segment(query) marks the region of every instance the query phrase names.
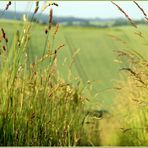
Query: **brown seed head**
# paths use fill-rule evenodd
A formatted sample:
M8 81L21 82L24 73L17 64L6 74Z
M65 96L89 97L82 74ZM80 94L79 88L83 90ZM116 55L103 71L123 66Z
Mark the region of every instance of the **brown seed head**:
M53 16L53 11L51 7L49 17L49 29L51 29L52 22Z
M6 51L6 47L3 45L2 47L4 51Z
M11 1L9 1L8 5L11 5Z
M5 38L5 42L8 43L8 38Z
M10 0L6 6L5 10L8 10L9 6L12 4Z
M119 5L112 1L111 0L112 4L113 4L122 12L129 21L133 27L137 28L136 24L135 23L128 15Z
M49 3L48 6L49 6L53 5L58 7L58 4L54 2L53 3Z
M56 35L58 31L59 27L59 24L57 24L55 30L54 35Z
M58 7L58 4L56 3L54 3L52 4Z
M141 11L146 18L147 18L147 15L143 8L135 1L133 1L135 4Z
M3 38L5 38L6 37L5 32L3 28L1 28L1 30Z
M37 0L36 3L36 5L35 9L34 14L36 14L39 8L39 1Z
M48 29L46 28L45 30L45 34L47 34L48 33Z

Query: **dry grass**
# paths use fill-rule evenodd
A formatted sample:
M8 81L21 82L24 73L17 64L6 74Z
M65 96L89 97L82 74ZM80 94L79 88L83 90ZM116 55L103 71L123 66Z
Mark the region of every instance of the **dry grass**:
M118 82L115 87L117 91L117 99L114 108L117 108L113 112L116 120L114 128L117 128L116 132L115 132L118 138L117 142L116 140L116 145L127 146L147 146L148 144L147 120L148 119L147 100L148 92L147 94L148 86L148 60L146 59L141 55L135 51L133 49L133 51L126 49L128 50L122 50L115 52L117 53L118 61L122 61L120 62L123 63L122 58L126 59L126 60L128 67L121 67L121 74L124 79ZM123 10L116 3L116 5L119 9L126 17L134 27L133 22ZM137 2L134 1L134 5L135 3L139 9L143 14L146 19L147 15ZM143 40L144 38L143 33L138 31L134 34L137 35Z
M24 26L21 33L16 32L11 47L6 46L9 39L9 37L5 31L5 28L1 29L0 44L0 116L0 145L3 146L55 146L78 146L113 145L139 146L148 145L148 121L147 108L148 102L147 98L148 94L148 60L138 53L134 51L126 50L120 50L116 51L119 63L122 63L122 56L126 60L128 67L121 67L120 72L124 79L116 83L114 88L117 93L117 98L110 112L104 116L96 117L94 113L90 114L86 111L87 106L86 104L88 99L84 94L85 87L78 78L75 86L71 81L65 82L58 74L57 63L58 57L58 53L63 51L64 43L54 48L53 45L60 26L53 27L52 23L53 17L53 10L50 8L49 18L49 22L45 30L45 34L46 40L43 46L43 52L41 57L38 57L32 62L29 55L28 48L31 36L31 30L33 23L28 21L26 17L24 17ZM137 30L134 35L138 35L142 40L144 37L142 32L139 32L135 23L121 7L114 2L112 2L125 16L128 20ZM70 48L71 53L73 58L70 67L73 63L78 51L72 52L73 46L67 36L65 36ZM77 60L77 67L79 74L84 76L87 80L87 74ZM129 44L117 36L109 34L110 37L124 44ZM36 5L34 11L31 21L32 21L34 16L38 11L39 7L39 1L36 1ZM55 3L46 3L42 10L44 10L51 6L59 6ZM147 15L137 2L134 2L143 14L146 19ZM52 45L49 47L49 37L51 30L53 31L52 38ZM9 2L4 10L6 11L12 3ZM44 61L48 61L48 65L43 66Z
M61 78L59 77L58 72L57 66L58 54L64 45L64 44L59 45L58 47L54 49L53 46L49 47L49 30L55 29L54 33L52 34L53 40L56 39L56 34L58 33L59 25L56 26L56 28L52 28L52 16L53 12L50 8L49 23L45 32L46 40L45 45L43 45L43 57L38 57L32 62L29 55L29 44L31 36L31 30L33 23L28 21L24 15L24 25L23 29L21 33L17 32L14 37L12 45L9 47L6 46L9 39L9 37L5 31L5 29L1 29L2 33L1 38L5 42L1 42L0 55L0 117L0 146L65 146L88 145L92 143L87 135L87 132L84 127L86 115L85 112L85 105L86 99L83 94L83 88L79 84L79 79L77 85L73 85L70 81L66 82ZM39 3L37 0L35 9L31 21L32 21L34 16L37 12L39 8ZM49 64L45 67L42 66L44 61L48 61ZM51 4L48 4L48 6L52 5L59 6L55 3ZM6 11L10 5L10 1L6 7ZM99 145L99 141L97 141L96 145Z

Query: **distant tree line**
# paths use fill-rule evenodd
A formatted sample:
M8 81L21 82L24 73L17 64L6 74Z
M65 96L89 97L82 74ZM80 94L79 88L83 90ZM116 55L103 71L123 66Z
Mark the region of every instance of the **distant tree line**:
M129 25L129 24L128 20L122 18L112 19L102 19L98 18L92 19L90 18L86 19L82 18L68 17L54 17L53 24L54 26L57 22L58 23L68 26L77 26L88 27L105 28L111 27L124 26ZM34 21L32 22L38 23L44 25L44 24L48 24L48 15L42 14L39 13L35 15L36 16L32 19L32 13L30 13L27 15L29 20ZM25 13L26 12L20 12L8 11L1 17L5 19L18 20L22 20L22 18ZM147 23L143 20L135 20L134 22L137 24L145 24ZM2 13L1 9L0 12L1 13Z
M126 20L124 19L120 19L115 21L114 22L112 25L113 27L120 26L124 26L129 25L129 22ZM134 21L137 25L141 24L145 24L147 23L143 20L137 20L135 21Z

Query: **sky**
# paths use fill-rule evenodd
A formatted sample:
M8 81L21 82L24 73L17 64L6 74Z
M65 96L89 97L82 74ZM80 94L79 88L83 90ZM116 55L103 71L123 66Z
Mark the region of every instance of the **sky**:
M109 1L61 1L59 2L58 0L59 7L53 7L53 11L55 16L70 16L84 18L113 18L124 17L124 15ZM126 11L131 18L135 19L139 19L143 18L143 14L141 12L137 7L132 1L119 1L121 2L116 2L122 9ZM33 11L35 7L35 2L29 1L12 1L12 5L11 5L9 10L15 11L13 10L22 11ZM138 1L138 3L145 11L148 15L148 1ZM7 2L5 1L0 1L0 9L4 9ZM49 9L46 9L46 10L44 13L48 14L49 13ZM44 1L40 2L40 8L44 2L42 2Z

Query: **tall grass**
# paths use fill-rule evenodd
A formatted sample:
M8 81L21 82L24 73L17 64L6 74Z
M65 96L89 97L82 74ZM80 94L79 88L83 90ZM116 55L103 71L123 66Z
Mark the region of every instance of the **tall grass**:
M11 45L8 44L10 39L5 28L1 28L0 37L0 120L0 145L3 146L94 146L103 145L138 146L148 146L148 111L147 107L148 103L147 97L148 83L148 60L144 56L133 50L120 50L116 51L119 63L123 63L126 61L125 67L121 66L120 72L124 79L123 79L115 84L115 90L117 93L117 98L112 105L113 106L109 112L101 110L101 111L96 110L97 106L93 106L91 111L86 110L92 108L88 105L89 96L88 96L92 86L90 85L89 90L84 89L88 86L81 85L81 80L77 79L64 81L60 76L57 64L59 52L62 52L65 42L55 47L54 43L60 27L59 25L53 26L53 11L50 7L49 14L49 22L45 29L37 31L44 31L45 39L45 44L41 45L42 54L33 59L31 57L32 50L29 45L32 37L33 18L39 10L39 1L36 1L34 12L29 22L25 14L24 17L23 27L21 31L14 30L15 34ZM78 58L75 64L79 75L84 77L83 84L88 84L92 82L87 82L87 74L84 70ZM74 63L74 59L78 51L74 52L73 49L75 48L69 37L65 35L65 39L70 49L71 55L73 58L69 67ZM128 14L116 3L112 2L124 15L135 29L138 30L138 27ZM129 44L117 36L109 34L109 36L125 45ZM134 3L142 13L147 21L147 15L140 5L134 1ZM59 6L55 3L46 3L44 10L51 6ZM134 33L142 39L144 38L143 33L139 31ZM11 2L9 2L1 15L11 6ZM49 41L51 35L52 40Z
M130 146L128 145L137 146L144 146L148 145L147 140L148 142L147 127L147 117L148 119L147 110L147 65L148 61L141 58L141 56L134 54L130 52L125 55L125 51L124 50L124 55L129 61L128 60L130 66L127 68L123 68L121 69L125 74L126 79L124 81L118 82L118 94L117 92L118 101L116 105L117 109L116 110L116 115L118 119L119 124L118 122L120 128L118 132L117 131L119 138L118 145L125 145Z
M49 24L45 31L46 41L44 46L43 44L43 55L33 60L30 57L31 50L29 47L30 39L32 38L31 31L33 24L32 22L28 21L26 17L24 16L23 30L20 32L16 31L11 47L6 44L9 42L9 35L7 38L7 33L4 28L1 32L2 36L1 35L0 52L0 97L0 146L63 146L88 145L93 145L84 126L86 116L85 111L85 105L86 99L83 94L83 88L79 85L74 85L70 82L66 82L61 78L59 77L58 72L57 66L58 54L64 45L64 44L59 45L58 47L54 49L54 46L48 47L49 38L50 30L55 29L53 36L53 42L58 32L58 27L52 27L52 10L51 8L49 18ZM34 16L38 10L39 4L40 3L36 2L36 7L31 20L32 21ZM43 66L45 60L48 64L45 66ZM55 3L47 5L54 5L59 6ZM99 145L99 140L98 140L96 145Z
M118 98L115 106L116 110L114 110L114 114L117 121L114 128L119 128L116 130L116 134L118 138L117 142L116 140L116 145L127 146L147 146L148 144L148 112L147 104L148 90L148 60L143 56L139 53L133 50L133 51L126 49L128 50L123 50L117 51L118 60L122 63L125 61L127 66L121 67L122 76L124 77L124 80L119 81L116 85L117 94L117 98ZM121 7L114 3L118 8L127 18L134 27L133 22L128 16L125 11L123 11ZM145 12L137 2L134 2L139 9L143 14L146 20L147 16ZM144 39L143 36L142 32L139 32L139 39ZM138 27L137 25L137 29L138 31Z

